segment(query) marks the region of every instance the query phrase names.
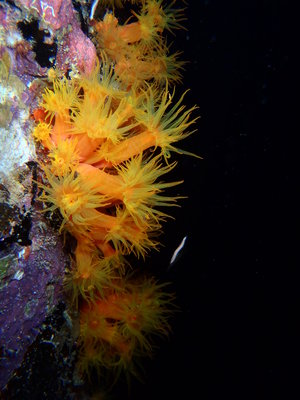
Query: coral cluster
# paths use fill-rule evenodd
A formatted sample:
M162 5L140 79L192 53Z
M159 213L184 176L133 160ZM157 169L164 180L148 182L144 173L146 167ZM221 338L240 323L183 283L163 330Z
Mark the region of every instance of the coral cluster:
M159 83L164 83L168 80L174 82L179 82L181 78L180 70L182 69L184 62L178 60L179 52L170 55L168 46L163 34L166 30L171 32L175 29L183 28L181 23L184 19L183 8L174 8L174 1L167 5L163 5L163 0L157 0L153 1L140 1L141 5L141 9L137 12L133 12L136 21L124 24L120 24L115 15L109 12L105 14L104 18L95 24L96 39L99 47L105 51L105 52L114 63L115 67L115 72L124 84L131 85L142 85L145 80L153 80Z
M169 330L168 318L173 298L153 279L128 277L129 268L125 256L132 254L143 259L148 251L159 245L157 237L161 231L162 223L169 215L160 208L174 206L179 197L164 194L165 190L181 182L163 182L163 177L176 166L176 162L169 162L171 152L188 153L177 148L177 142L191 135L190 127L197 120L190 115L196 107L188 109L183 105L184 94L174 102L175 91L169 89L168 70L164 70L164 79L160 78L160 73L152 71L144 75L140 73L141 69L149 70L148 62L152 64L151 57L163 51L161 34L164 30L180 24L176 19L182 12L172 12L171 6L163 9L160 0L142 2L142 10L137 22L120 26L112 13L107 13L97 27L101 59L90 74L82 74L77 77L56 79L44 90L40 106L34 113L37 122L33 134L48 156L40 163L44 173L44 182L39 184L42 191L40 198L46 205L45 212L59 210L61 215L60 232L69 232L77 241L72 257L72 266L66 277L66 286L80 312L80 366L82 371L89 373L91 366L100 371L102 367L133 371L134 358L150 351L152 335L166 335ZM116 54L131 63L135 54L136 65L124 70L124 74L120 72L121 59L117 59ZM119 47L115 49L113 39Z
M168 318L171 311L170 306L174 296L164 291L164 284L159 285L152 279L146 279L131 282L126 280L119 280L117 287L104 289L103 298L99 297L96 301L85 305L81 309L81 337L80 368L89 375L94 366L100 375L102 367L115 370L114 380L118 377L123 370L128 374L139 376L138 364L140 356L149 355L152 351L152 335L166 336L170 329Z

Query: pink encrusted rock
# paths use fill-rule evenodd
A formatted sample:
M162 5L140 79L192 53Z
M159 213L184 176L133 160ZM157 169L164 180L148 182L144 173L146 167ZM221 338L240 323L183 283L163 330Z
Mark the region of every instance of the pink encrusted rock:
M81 72L88 74L91 72L95 65L96 59L96 51L95 47L91 41L84 34L80 29L74 29L70 32L64 36L63 40L59 44L56 61L56 66L61 70L66 70L70 65L75 64Z
M19 7L36 16L43 22L43 27L47 26L52 33L52 38L57 40L58 47L56 61L56 67L62 71L66 71L76 65L81 72L87 73L91 72L95 64L96 56L96 50L90 39L82 32L79 21L77 17L77 13L74 9L71 0L16 0L15 2Z
M71 0L17 0L16 3L26 8L31 12L36 12L43 22L49 25L49 29L56 30L73 23L75 19L75 14Z

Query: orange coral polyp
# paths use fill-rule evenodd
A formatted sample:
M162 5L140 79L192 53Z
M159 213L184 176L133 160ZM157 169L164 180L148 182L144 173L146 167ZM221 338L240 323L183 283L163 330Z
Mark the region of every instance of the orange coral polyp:
M134 23L127 24L123 26L119 26L118 29L119 35L122 40L127 43L134 43L142 39L142 31L140 22L132 22Z
M66 281L66 285L68 288L72 288L72 293L73 301L77 304L79 296L88 301L94 300L95 296L103 296L105 289L112 286L112 282L117 278L116 275L115 270L118 265L118 259L113 253L108 257L103 257L99 252L93 243L84 238L77 237L77 246L75 252L75 257L76 263L73 268L72 274L67 277Z
M51 139L53 143L57 146L59 142L65 140L70 137L70 132L69 134L70 126L70 120L69 116L64 116L64 117L58 114L55 114L55 118L54 123L51 134Z
M114 146L109 145L101 147L98 152L98 160L104 159L114 164L119 164L139 154L141 154L146 150L151 147L156 147L156 137L149 132L145 131L134 136L130 137Z
M119 54L123 53L124 46L126 46L126 42L120 37L120 32L118 29L118 22L117 18L110 13L106 13L102 21L97 22L95 25L95 29L99 34L98 38L101 44L102 50L104 48L108 55L115 59Z
M161 38L158 34L162 32L162 30L158 25L157 23L159 18L154 17L149 14L147 15L142 15L138 16L139 23L141 27L141 41L142 39L144 46L145 44L149 45L144 49L148 49L152 47L157 46L160 42Z
M99 192L113 198L119 199L121 200L123 198L121 190L121 186L122 182L119 176L110 174L88 164L81 163L77 168L77 172L81 175L83 179L89 180L90 185L95 189L98 189Z

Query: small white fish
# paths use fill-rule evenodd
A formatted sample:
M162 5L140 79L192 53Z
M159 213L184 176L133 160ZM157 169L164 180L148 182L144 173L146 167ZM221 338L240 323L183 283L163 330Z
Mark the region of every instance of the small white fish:
M170 269L170 268L174 263L178 257L184 246L187 238L187 236L185 236L182 240L181 242L174 252L171 258L170 263L168 269Z
M90 17L89 15L90 20L93 20L94 18L94 14L98 5L99 0L94 0L93 4L92 4L90 12Z

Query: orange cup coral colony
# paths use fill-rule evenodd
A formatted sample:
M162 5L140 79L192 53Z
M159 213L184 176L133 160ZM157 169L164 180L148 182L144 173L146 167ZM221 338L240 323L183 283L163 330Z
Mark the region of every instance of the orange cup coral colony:
M176 166L176 162L169 162L171 152L191 154L177 148L177 142L192 134L190 128L197 120L190 115L196 107L186 109L183 104L184 94L176 102L174 88L169 88L181 78L177 70L183 66L174 56L167 55L169 48L164 44L163 31L181 27L182 10L173 8L175 1L163 8L162 0L146 0L134 3L140 4L140 13L133 12L138 21L120 25L113 12L107 12L103 19L94 24L95 42L100 58L91 74L76 76L71 79L64 77L52 81L44 91L39 110L35 112L37 122L33 132L35 138L45 150L42 154L47 154L41 165L44 172L44 183L39 184L42 191L40 198L46 205L45 210L59 210L62 217L60 232L69 232L76 240L76 247L72 255L72 268L66 275L66 287L72 294L72 299L80 314L80 347L79 366L84 374L94 369L111 368L134 372L134 359L151 350L151 338L156 335L167 335L169 330L168 318L172 309L173 296L152 278L134 278L127 275L128 265L126 255L132 254L143 258L148 251L158 246L157 235L161 230L161 224L168 216L161 208L175 205L178 198L163 194L165 190L181 182L162 182L165 175Z

